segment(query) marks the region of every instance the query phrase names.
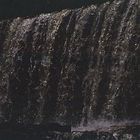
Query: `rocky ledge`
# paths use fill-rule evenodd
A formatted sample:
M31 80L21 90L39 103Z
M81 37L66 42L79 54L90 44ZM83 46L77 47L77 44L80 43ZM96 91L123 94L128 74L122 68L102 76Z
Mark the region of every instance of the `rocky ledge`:
M7 125L0 126L0 139L5 140L33 140L31 139L38 140L139 140L140 138L140 125L131 125L117 126L113 126L108 128L104 128L92 131L93 130L87 131L70 131L70 127L68 126L61 126L57 124L49 124L45 126L37 125L28 126L16 125L10 126L6 124Z
M96 130L97 131L78 131L80 132L76 131L72 132L72 136L71 140L139 140L140 138L140 125L128 125L124 126L113 126L109 128Z

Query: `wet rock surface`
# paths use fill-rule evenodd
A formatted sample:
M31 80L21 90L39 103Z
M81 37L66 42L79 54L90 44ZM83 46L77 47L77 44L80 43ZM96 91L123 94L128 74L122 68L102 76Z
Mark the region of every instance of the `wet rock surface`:
M117 127L119 126L113 126L110 128L102 129L94 131L93 131L73 132L72 135L72 140L139 140L140 138L140 126L138 125L132 125L128 126L123 126Z
M140 125L134 125L136 124L131 125L127 125L118 127L119 126L113 126L109 128L103 128L92 131L71 131L70 127L68 126L63 126L56 124L50 124L52 123L45 125L30 125L12 124L2 124L0 127L0 139L5 140L32 140L30 139L39 140L139 140L140 138Z
M140 116L139 72L139 59L140 37L140 4L138 0L116 0L112 3L106 3L98 7L91 5L92 6L71 10L65 10L48 14L43 14L33 18L18 18L11 20L4 20L0 21L0 121L5 122L27 124L31 125L36 123L41 124L45 124L48 122L62 122L68 125L76 126L76 125L81 123L86 124L95 119L102 118L112 120L119 120L124 119L137 120ZM81 134L86 136L86 132Z

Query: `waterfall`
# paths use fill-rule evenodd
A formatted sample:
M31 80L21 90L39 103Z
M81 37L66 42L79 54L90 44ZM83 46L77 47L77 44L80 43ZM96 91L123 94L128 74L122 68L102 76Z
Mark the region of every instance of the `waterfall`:
M76 9L68 10L64 10L47 14L42 14L35 17L19 17L15 19L3 20L0 21L0 118L1 122L6 121L21 122L27 124L54 122L66 123L71 125L82 124L80 123L86 124L96 119L122 120L127 119L134 120L140 118L139 73L139 59L140 37L140 4L138 0L115 0L115 2L102 4L101 6L97 7L93 5Z

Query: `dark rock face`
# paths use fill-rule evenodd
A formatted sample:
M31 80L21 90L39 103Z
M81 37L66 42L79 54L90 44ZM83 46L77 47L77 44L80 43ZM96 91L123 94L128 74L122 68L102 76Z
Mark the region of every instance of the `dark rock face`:
M0 139L5 140L33 140L31 139L38 140L70 140L71 135L71 131L69 126L62 126L58 124L54 123L52 123L45 125L29 125L13 124L5 123L0 125Z
M91 120L99 118L114 119L132 119L134 120L140 117L140 105L139 82L139 58L140 36L140 4L138 0L116 0L111 4L107 3L102 5L99 7L91 6L74 10L64 10L58 13L45 14L34 18L17 18L13 20L0 21L0 96L0 115L1 121L17 122L27 124L51 122L63 122L70 125L80 124L82 120L85 124Z

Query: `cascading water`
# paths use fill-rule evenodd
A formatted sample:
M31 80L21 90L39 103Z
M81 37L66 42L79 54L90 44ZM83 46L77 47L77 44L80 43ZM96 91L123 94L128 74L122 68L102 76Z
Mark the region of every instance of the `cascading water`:
M112 3L106 3L98 7L93 5L73 10L64 10L57 13L45 14L32 18L19 18L2 21L0 23L0 78L0 116L1 122L5 121L12 122L19 122L27 124L54 122L62 122L71 125L86 124L95 119L124 120L124 119L137 120L140 116L139 74L139 59L140 37L140 4L139 0L116 0Z

